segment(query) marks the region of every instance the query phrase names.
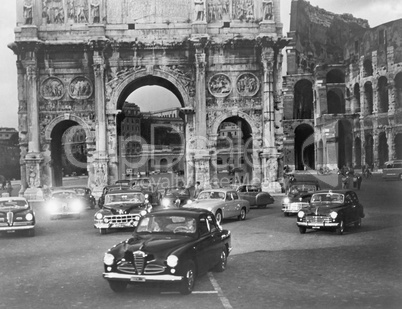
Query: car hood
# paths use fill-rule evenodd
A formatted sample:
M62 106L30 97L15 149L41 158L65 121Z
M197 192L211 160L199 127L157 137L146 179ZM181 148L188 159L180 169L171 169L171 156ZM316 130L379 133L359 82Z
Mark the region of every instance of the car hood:
M306 212L306 214L323 215L328 215L333 211L337 211L343 207L343 204L337 204L317 203L312 203L314 204L310 204L308 207L304 207L302 210Z
M111 250L117 258L124 256L127 259L131 259L132 253L137 251L141 251L149 255L153 255L155 259L160 258L164 259L168 256L173 252L182 247L192 242L194 239L188 236L179 235L175 236L164 234L156 235L141 236L137 235L120 244Z
M122 211L125 212L130 212L133 210L139 210L144 207L144 204L142 203L114 203L112 204L107 204L103 206L104 211L105 210L108 210L114 213L116 212L118 213Z

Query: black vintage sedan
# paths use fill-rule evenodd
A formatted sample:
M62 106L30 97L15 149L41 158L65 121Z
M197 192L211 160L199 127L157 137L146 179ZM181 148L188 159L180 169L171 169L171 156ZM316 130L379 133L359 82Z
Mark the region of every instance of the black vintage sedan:
M188 188L180 188L175 187L171 188L166 188L162 197L161 202L161 206L164 208L171 208L175 207L177 208L186 204L190 199L190 192Z
M65 189L70 190L74 190L78 196L82 199L85 204L85 206L90 208L93 209L95 208L96 204L96 200L92 193L91 189L88 188L84 186L78 186L74 187L62 187Z
M14 233L20 231L24 233L28 236L35 236L35 214L32 208L26 199L22 197L4 197L0 199L0 232L10 233Z
M45 204L45 208L50 216L51 220L62 217L74 217L79 218L85 209L86 208L86 204L82 197L77 194L75 190L69 189L58 189L51 192L50 196Z
M235 186L236 191L237 191L240 198L249 201L251 207L255 206L259 208L263 208L268 207L266 206L275 202L274 198L267 192L262 191L261 187L257 185L249 184L241 184L243 185Z
M348 190L321 190L313 194L309 204L307 207L303 207L297 214L297 223L300 233L304 234L307 229L330 229L335 230L338 235L342 235L346 227L352 225L359 228L361 225L361 219L364 218L364 210L358 199L357 195L354 191Z
M141 218L132 237L120 243L108 250L104 257L104 271L103 276L109 283L112 290L119 293L124 290L128 284L160 283L175 284L182 294L190 294L193 290L196 277L212 269L219 272L225 270L228 256L231 250L231 236L230 231L222 229L211 212L200 209L177 209L173 210L162 210L149 213Z
M301 182L295 182L291 184L285 196L282 201L282 210L285 216L289 216L291 214L297 214L299 210L303 207L308 206L312 195L320 189L319 183L316 181L303 181Z
M101 234L106 234L110 229L133 228L138 221L139 220L141 211L150 211L152 207L148 200L148 196L141 191L127 189L129 190L121 190L111 191L105 195L103 208L95 213L94 218L94 227L98 229Z

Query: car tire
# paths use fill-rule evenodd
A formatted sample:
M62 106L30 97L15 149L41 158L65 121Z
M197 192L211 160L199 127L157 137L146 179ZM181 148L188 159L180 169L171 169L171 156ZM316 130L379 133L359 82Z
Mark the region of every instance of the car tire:
M305 234L307 229L305 229L307 228L303 226L299 226L299 230L300 234Z
M246 219L247 213L246 209L244 206L241 210L239 215L238 218L239 222L240 220L242 221Z
M107 234L107 229L103 228L100 228L99 230L101 235L103 235Z
M337 228L336 227L336 232L338 235L342 235L344 232L344 222L345 221L341 220Z
M127 286L127 282L117 281L109 281L110 288L115 292L117 293L121 293L125 290Z
M182 295L186 295L191 294L194 288L196 275L195 266L193 262L189 261L185 264L184 269L184 276L180 284L180 292Z
M224 248L221 253L219 263L214 267L214 271L218 272L222 272L226 269L227 263L227 256L228 258L227 250L228 249Z
M223 218L221 210L219 210L215 213L215 217L218 224L221 224L222 220L222 216Z
M359 217L357 221L354 223L354 227L356 228L360 228L361 226L361 218Z

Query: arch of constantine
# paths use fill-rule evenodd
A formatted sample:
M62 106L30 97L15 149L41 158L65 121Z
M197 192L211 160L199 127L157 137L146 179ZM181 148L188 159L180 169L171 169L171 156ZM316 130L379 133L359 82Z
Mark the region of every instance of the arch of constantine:
M17 56L22 188L26 195L35 195L44 187L59 185L62 175L60 153L62 134L77 125L84 130L87 157L85 167L88 172L88 185L96 192L120 177L123 158L119 150L125 141L118 128L121 124L119 117L128 96L134 91L144 86L155 85L166 88L177 97L184 120L184 171L187 184L199 181L206 187L217 177L217 162L219 155L217 148L219 125L226 120L237 121L247 144L244 157L248 163L247 173L250 181L259 181L268 192L280 190L278 178L282 163L282 115L281 90L282 50L288 42L282 35L279 6L279 0L32 0L17 0L17 26L15 30L15 42L9 45Z

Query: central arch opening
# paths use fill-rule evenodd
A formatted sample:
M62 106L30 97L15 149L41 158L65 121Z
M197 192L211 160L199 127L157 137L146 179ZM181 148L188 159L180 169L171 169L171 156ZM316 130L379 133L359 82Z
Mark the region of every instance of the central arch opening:
M184 105L183 99L177 87L168 80L155 76L147 76L132 81L122 92L118 101L117 108L121 110L116 119L118 145L117 150L119 161L119 179L128 179L144 175L149 176L153 174L174 173L183 174L185 169L185 130L184 115L181 110Z

